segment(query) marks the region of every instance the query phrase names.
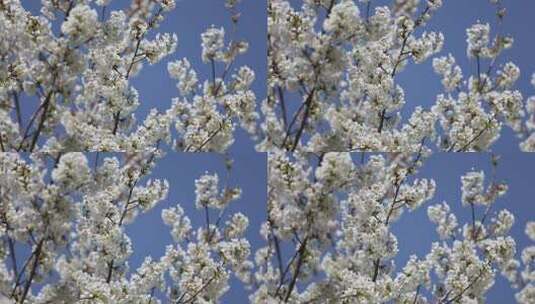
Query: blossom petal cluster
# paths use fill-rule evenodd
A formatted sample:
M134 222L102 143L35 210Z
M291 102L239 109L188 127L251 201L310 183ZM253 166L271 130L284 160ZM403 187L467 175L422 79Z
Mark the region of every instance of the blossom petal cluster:
M425 167L434 152L489 152L508 128L520 138L520 151L535 151L535 96L525 99L517 84L521 76L520 67L505 56L515 40L501 31L507 13L501 0L490 0L496 20L476 21L465 30L464 59L448 52L449 37L429 23L446 2L441 0L267 0L267 95L258 103L254 85L259 72L243 64L240 56L248 51L250 42L240 39L240 0L226 0L218 5L229 16L229 26L210 25L197 37L200 44L198 58L176 56L183 43L181 34L159 30L181 3L174 0L132 0L129 4L108 0L42 0L40 13L31 13L21 0L0 0L0 303L153 303L206 304L226 303L237 285L246 295L239 300L257 304L304 303L485 303L498 279L509 283L519 304L535 304L535 246L513 236L519 217L501 205L510 188L496 177L499 157L492 156L492 174L474 167L458 178L460 189L444 189L438 176L427 176ZM156 167L168 152L228 152L242 131L252 140L248 144L258 152L267 152L267 196L249 203L263 216L260 224L253 222L257 216L237 211L242 194L242 186L233 184L231 158L226 159L224 174L207 171L191 180L193 198L183 202L169 202L175 182L156 175ZM170 234L159 256L146 255L134 268L135 239L130 230L143 217L156 211ZM160 108L151 108L142 119L139 115L153 97L135 85L147 65L166 70L177 93ZM441 86L429 106L412 98L402 78L412 65L428 66ZM421 245L426 251L400 258L405 245L401 233L414 215L423 213L435 240ZM524 230L530 242L535 241L535 222L529 219ZM445 190L459 195L437 201L435 194Z
M247 51L248 43L235 39L226 43L224 28L209 27L202 35L202 57L205 63L211 64L214 73L209 80L200 79L187 59L168 63L171 77L178 80L179 97L167 102L167 110L151 109L144 119L139 119L140 105L149 103L150 96L138 91L131 80L141 74L145 65L154 65L173 56L179 44L179 36L175 33L162 33L157 30L176 6L175 0L137 1L121 9L108 10L111 1L76 0L42 1L41 14L31 14L20 0L0 1L0 53L2 57L0 68L0 145L1 151L33 151L52 152L75 151L147 151L164 144L179 151L225 151L234 140L236 125L254 133L256 117L255 109L256 97L250 87L255 75L247 66L235 67L235 58ZM225 6L231 13L234 26L238 24L237 1L229 1ZM250 77L247 82L239 81L246 69Z
M419 177L420 170L430 155L422 151L416 154L405 153L363 154L339 152L287 154L283 152L271 153L269 158L268 219L260 230L267 244L255 253L256 272L255 277L260 287L249 297L252 303L274 303L278 302L303 303L317 302L328 303L480 303L485 301L499 274L522 290L516 295L520 303L530 303L533 292L529 277L533 260L528 247L521 256L527 268L520 274L516 243L509 233L516 218L506 209L490 211L508 189L505 185L493 179L486 186L483 172L473 171L463 176L461 190L462 204L473 220L465 222L458 217L447 202L433 205L436 183L431 179ZM423 256L411 255L403 265L397 265L398 241L393 224L426 204L429 221L435 224L440 240L428 245L429 253ZM532 234L531 223L526 231Z
M166 180L150 178L151 171L163 154L155 152L121 154L117 156L106 155L90 167L88 155L78 152L60 154L33 153L27 158L16 153L0 153L0 162L2 198L0 205L1 228L0 235L7 243L0 249L0 294L19 303L141 303L151 300L156 290L170 301L195 301L199 298L215 302L229 289L229 281L232 275L245 282L250 282L252 263L249 259L250 243L243 237L249 223L247 217L240 213L233 214L194 229L181 204L162 210L162 222L169 226L173 241L165 250L165 254L157 259L147 256L138 269L132 269L129 262L133 252L132 240L127 228L141 215L150 211L167 199L169 184ZM225 203L235 199L239 189L225 187ZM209 193L198 192L196 200L202 202ZM199 183L212 177L206 173L196 183L199 189ZM221 210L227 206L206 206ZM161 303L160 298L151 301Z
M268 14L268 97L262 102L259 128L255 134L260 140L256 148L261 151L283 150L288 151L326 152L330 151L417 152L422 141L429 148L445 151L488 151L497 142L505 127L521 133L525 119L524 98L515 85L521 74L518 66L506 60L502 54L513 45L513 38L502 33L501 28L505 18L505 9L500 1L490 1L496 12L496 21L492 24L478 21L466 30L466 54L475 73L467 75L456 62L453 54L439 55L449 40L441 32L432 30L428 23L442 6L443 1L392 1L387 5L373 1L342 0L338 1L300 1L270 0ZM411 65L430 65L439 76L445 91L437 91L435 105L423 107L421 101L406 99L408 88L402 87L404 73ZM530 144L527 139L522 145L525 151Z

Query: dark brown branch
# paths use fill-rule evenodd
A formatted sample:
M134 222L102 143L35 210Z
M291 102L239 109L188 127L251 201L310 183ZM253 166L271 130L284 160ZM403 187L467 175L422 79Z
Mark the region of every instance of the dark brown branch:
M32 115L29 122L24 131L22 137L22 139L18 146L17 151L20 151L25 141L29 136L29 132L32 126L40 111L41 111L45 104L44 100ZM45 100L46 102L46 97Z
M383 129L384 125L384 122L386 114L386 109L383 109L380 114L380 123L378 128L378 132L381 133Z
M221 122L219 127L209 135L207 139L198 147L192 152L199 152L220 132L224 127L224 123L226 121L224 121L222 122ZM187 152L191 146L184 150Z
M6 151L4 145L2 137L3 136L1 132L0 135L0 148L2 152L5 152Z
M480 130L472 139L459 149L455 151L457 152L463 152L470 147L471 144L473 143L482 136L484 132L490 128L491 123L491 119L489 119L489 120L485 126L485 127ZM455 142L448 150L448 152L452 150L455 146Z
M328 19L329 18L333 8L336 1L337 0L331 0L331 3L330 1L329 5L326 10L326 15L325 19Z
M211 70L212 86L215 88L216 75L215 62L213 58L210 58Z
M206 204L204 207L205 219L205 221L207 237L207 242L210 243L211 236L210 229L210 217L208 207Z
M465 292L473 286L480 278L483 272L483 269L481 269L478 276L473 279L466 287L462 289L460 293L451 299L449 301L448 298L449 293L447 294L445 298L441 299L439 303L443 303L448 304L452 303L461 299Z
M35 132L31 142L29 152L32 152L36 145L39 137L44 127L45 122L47 118L48 110L53 93L54 92L50 91L47 96L44 102L43 108L41 116L36 132Z
M35 251L34 258L34 262L32 268L31 268L29 276L24 287L24 289L20 302L21 304L24 303L36 273L39 264L39 260L42 252L42 248L44 243L44 239L40 239L42 240L39 242Z
M284 140L283 138L282 147L284 147L291 134L291 131L293 126L297 120L298 117L304 108L306 104L306 102L303 102L299 107L293 117L291 121L286 130L286 134Z
M416 304L417 302L418 297L420 292L421 286L422 285L418 285L413 301L413 304Z
M18 273L18 269L16 257L15 248L14 243L12 238L8 235L7 237L8 241L8 244L12 261L14 274L17 275Z
M308 237L306 237L300 247L298 251L298 255L296 267L291 281L290 282L284 301L284 302L288 302L292 292L295 287L298 277L300 273L303 262L304 256L306 252L306 248L308 240Z
M403 56L409 54L404 51L407 46L408 40L417 27L420 26L423 21L423 16L429 12L430 8L428 5L417 19L415 23L415 27L409 31L404 30L403 34L403 39L401 47L392 71L390 75L393 79L401 63L408 58ZM378 132L381 133L383 129L384 125L384 121L386 117L386 109L383 109L380 113L380 123L378 128ZM369 11L369 5L371 1L369 1L367 10Z
M18 273L15 273L15 285L12 290L11 297L15 296L14 295L21 283L21 279L23 275L31 261L35 253L35 251L31 253L31 254L25 262L21 269L20 269Z
M283 120L284 128L287 128L287 113L284 96L284 93L281 87L279 86L277 86L277 92L279 96L279 101L281 108L282 116Z
M186 292L181 296L177 302L178 303L184 303L184 304L188 303L192 303L201 292L217 277L218 273L217 271L210 279L206 282L190 297L186 300L182 302L182 300L187 293Z
M306 101L305 102L305 109L301 123L301 124L294 139L294 141L293 146L291 150L292 152L296 149L301 137L308 120L310 113L310 111L312 106L313 96L315 91L314 87L309 94Z
M290 260L287 264L283 272L281 268L281 272L279 285L276 290L275 295L276 296L278 296L281 288L286 280L286 276L294 262L298 256L299 255L299 251L296 251Z
M413 172L412 171L417 165L422 156L423 148L425 141L425 136L422 140L420 147L416 156L412 163L408 168L407 173L403 178L395 183L395 192L393 200L386 218L385 222L385 226L388 226L393 212L396 208L396 204L398 201L398 197L401 186L409 175ZM374 263L374 271L372 279L374 283L376 282L378 275L380 264L380 258L377 258Z
M129 77L134 65L136 64L135 60L138 54L141 42L145 34L141 34L137 39L134 54L131 59L130 63L127 69L127 72L124 79L128 80ZM114 124L112 132L113 135L116 135L117 132L120 119L120 115L121 111L119 109L114 115Z
M139 178L134 181L134 182L130 188L129 191L125 206L124 207L118 225L119 227L122 226L124 220L129 209L130 208L128 208L131 203L131 199L133 192L133 191L139 180ZM110 283L112 277L114 265L114 259L112 259L108 264L108 272L106 280L107 283Z

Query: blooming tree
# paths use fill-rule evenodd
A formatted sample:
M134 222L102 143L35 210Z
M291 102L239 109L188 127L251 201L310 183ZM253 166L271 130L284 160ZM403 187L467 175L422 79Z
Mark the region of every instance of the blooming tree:
M442 0L394 0L383 6L371 0L308 0L298 1L270 0L268 11L268 63L269 67L268 98L263 102L259 149L265 151L280 149L292 151L383 151L416 152L423 141L430 147L446 151L487 151L499 136L504 124L517 132L521 132L524 109L522 94L514 87L520 72L517 66L503 58L502 53L513 45L513 39L500 31L506 12L500 0L490 0L496 9L496 35L491 35L490 24L479 21L466 30L466 53L474 67L475 73L468 76L456 62L453 54L437 57L447 39L442 33L428 30L428 22L442 5ZM436 104L427 110L416 102L405 100L406 90L398 82L400 75L408 65L430 63L442 81L444 92L437 92ZM408 104L417 105L409 117L402 117L401 112ZM531 145L524 142L523 147Z
M157 30L177 5L174 0L131 0L124 8L110 11L111 0L42 0L40 14L31 14L19 0L0 0L0 303L221 303L233 284L244 285L250 303L483 303L499 275L512 284L518 303L535 303L535 247L530 245L520 251L510 232L516 216L497 205L509 187L496 179L497 157L492 159L493 171L490 175L474 169L461 176L460 204L469 216L467 221L453 211L452 202L435 202L436 181L420 175L420 170L434 150L454 152L490 150L506 126L521 137L520 150L535 151L535 96L528 99L526 107L516 84L521 70L502 56L514 40L499 30L507 15L501 0L490 0L496 11L495 34L487 21L478 21L466 30L466 53L476 72L468 74L457 64L454 54L439 55L447 38L441 32L428 30L428 22L442 6L442 0L394 0L383 6L371 0L268 0L268 96L257 109L255 93L251 89L256 73L247 66L235 67L237 57L247 51L248 43L235 37L240 18L237 0L224 0L231 22L228 28L212 25L201 34L201 58L210 74L201 75L190 57L167 62L167 73L176 81L177 95L163 112L153 109L138 123L140 95L131 82L147 64L156 64L173 55L181 36ZM241 197L241 188L229 185L233 161L227 160L225 177L207 172L196 179L194 205L205 221L196 228L181 202L161 211L161 221L168 226L173 241L159 258L146 257L138 269L129 267L134 248L127 227L168 198L169 182L153 177L153 169L166 152L226 151L233 143L237 126L253 136L258 151L268 152L268 201L258 205L267 218L258 229L261 245L254 249L244 234L250 223L247 214L227 212L228 206ZM428 244L426 255L411 255L403 266L396 265L399 249L394 223L423 207L436 231L436 241ZM431 108L417 106L407 118L400 115L408 102L398 77L409 64L430 64L443 86ZM535 224L531 220L524 231L535 241Z
M168 72L177 82L179 94L165 112L151 111L143 121L136 122L136 110L141 102L138 92L130 80L140 73L145 63L154 64L174 53L179 39L175 33L157 33L158 27L175 7L175 0L158 0L134 1L122 10L106 11L111 0L42 0L41 15L33 15L24 9L19 0L1 0L0 5L0 103L0 151L142 151L151 149L164 141L178 151L224 151L233 141L233 131L238 124L253 132L255 117L255 94L249 89L255 74L249 67L231 68L236 58L248 49L247 42L234 39L225 43L225 28L210 27L202 35L202 60L211 66L212 74L208 79L201 79L186 58L168 63ZM233 27L237 26L239 19L235 0L227 0L225 6L231 14Z
M205 218L203 225L194 228L181 203L162 210L161 219L169 228L173 241L157 259L147 256L139 268L131 269L132 242L125 229L168 197L169 182L151 178L152 170L163 154L157 152L106 154L99 158L77 152L62 154L34 154L0 153L0 297L16 303L218 303L231 286L230 279L234 277L250 288L249 301L253 303L482 303L499 274L510 281L519 303L532 303L535 293L533 285L533 245L522 250L521 262L517 260L515 240L509 235L516 218L511 212L496 207L497 202L507 191L507 185L496 180L494 172L487 183L484 171L471 170L461 177L461 204L471 216L468 222L459 221L447 202L430 204L438 186L433 179L421 177L418 172L429 155L422 150L416 154L377 154L371 155L329 152L325 154L270 154L267 220L259 230L264 242L260 248L252 248L244 234L250 222L243 213L225 214L227 207L241 195L241 189L229 185L232 163L228 159L226 180L221 181L219 175L207 173L195 180L195 201L191 202ZM426 204L430 223L436 224L437 240L428 245L429 253L422 256L411 255L405 265L397 267L398 243L392 224ZM526 233L533 239L533 223L528 223Z
M159 303L155 296L157 290L172 303L196 303L217 301L227 290L231 274L247 282L252 263L247 261L250 250L249 242L242 237L249 221L243 214L224 215L224 209L241 195L240 189L231 187L226 180L222 189L217 175L205 174L195 181L196 193L195 206L206 214L206 225L194 229L180 204L162 211L163 222L169 226L174 242L167 247L165 255L156 260L146 257L139 269L130 269L128 261L133 252L130 238L124 228L133 223L140 214L148 212L158 203L166 199L169 186L168 181L148 178L161 154L152 152L122 154L118 157L107 156L90 168L87 156L78 152L57 155L36 153L25 156L15 153L0 153L0 236L2 243L0 250L0 297L19 303ZM208 218L216 209L219 215L215 220ZM231 162L226 166L230 173Z
M514 215L505 209L496 210L496 201L506 193L508 186L492 178L486 184L484 171L470 171L461 177L461 203L471 215L469 222L459 221L447 202L429 205L427 209L428 219L436 225L437 241L428 245L429 253L423 256L411 255L405 265L397 267L394 260L398 252L397 238L390 225L432 200L437 186L433 180L419 177L417 172L425 162L428 153L421 151L416 154L391 154L363 157L357 164L349 153L331 152L324 154L300 153L290 156L283 153L274 153L269 160L269 181L268 218L261 231L267 244L255 253L255 277L260 287L250 296L253 302L260 303L483 303L499 272L515 286L524 288L517 294L518 303L533 303L534 296L532 267L534 261L533 246L526 248L521 256L526 269L519 274L519 262L515 259L516 243L509 233L514 221ZM526 228L531 237L533 223Z

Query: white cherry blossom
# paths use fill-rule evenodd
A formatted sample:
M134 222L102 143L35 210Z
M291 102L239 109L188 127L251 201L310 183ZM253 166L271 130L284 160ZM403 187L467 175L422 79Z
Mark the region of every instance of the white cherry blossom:
M304 0L300 1L270 0L268 12L268 97L261 104L260 124L254 135L261 140L256 147L258 151L360 151L417 152L423 141L428 148L446 151L488 151L498 139L506 126L521 133L525 115L523 95L515 86L521 70L514 63L506 61L504 51L512 47L513 38L502 33L503 22L512 22L505 13L505 4L498 0L489 4L496 12L495 19L474 22L466 31L466 51L473 73L468 75L457 65L455 55L436 56L444 49L448 50L448 37L426 25L441 7L444 1L412 1ZM442 81L444 92L437 91L435 106L423 107L416 100L406 100L408 88L400 86L399 76L408 66L417 64L431 65ZM532 140L528 139L522 144L523 150L528 150ZM413 105L413 112L407 112L408 105Z
M24 8L20 0L0 1L0 53L2 60L0 67L0 100L4 106L0 111L0 151L36 151L53 152L76 151L148 151L166 144L179 151L224 151L234 142L233 131L240 125L250 132L256 131L255 94L250 88L255 73L250 71L247 81L235 85L233 79L239 78L245 66L235 66L236 57L247 51L248 44L234 35L232 41L225 41L225 28L211 26L201 35L203 52L199 54L214 72L208 79L200 79L189 59L168 63L171 77L177 79L180 97L165 102L168 109L163 111L151 110L145 118L139 119L139 106L152 97L137 90L130 81L141 73L145 64L153 65L173 56L180 43L180 33L163 33L157 30L178 4L173 0L130 1L131 3L85 0L42 0L41 14L34 15ZM241 26L236 0L219 5L227 9L233 28ZM118 4L118 8L111 9L111 4Z

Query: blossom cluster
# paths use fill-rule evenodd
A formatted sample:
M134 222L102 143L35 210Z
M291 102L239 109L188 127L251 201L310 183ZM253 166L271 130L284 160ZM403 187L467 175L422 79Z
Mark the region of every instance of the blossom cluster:
M294 3L284 0L270 0L268 12L268 98L262 102L257 150L266 151L280 150L317 152L322 151L367 151L416 152L423 141L427 147L445 151L487 151L498 140L504 125L516 132L521 132L525 114L523 97L515 85L521 71L514 63L505 61L500 54L512 47L513 38L500 32L506 11L501 1L490 1L496 9L496 35L492 37L491 24L478 21L466 30L467 55L476 72L472 75L465 75L452 54L437 56L448 39L441 32L431 31L427 25L433 16L442 6L442 1L391 1L388 6L372 1L340 0L305 0ZM442 81L444 92L437 92L435 105L426 109L414 101L406 100L406 89L400 85L400 75L410 64L426 64L428 61ZM402 112L407 113L407 104L416 105L408 116L402 117ZM521 145L525 151L532 141L528 140Z
M535 245L530 245L523 249L521 253L521 259L523 267L524 267L522 271L516 274L515 278L516 287L520 288L520 290L516 295L516 300L520 303L526 304L535 301ZM526 234L532 242L535 241L535 222L531 221L532 222L527 223L525 230ZM521 264L517 261L515 267Z
M338 152L286 154L280 152L270 154L269 161L268 218L260 231L267 244L255 252L255 278L260 286L250 297L251 302L258 303L480 303L486 302L486 295L494 284L498 273L520 289L516 297L519 303L533 302L533 259L532 246L523 251L522 261L525 268L521 273L516 251L516 243L509 233L516 219L510 211L496 207L497 201L508 190L506 185L492 178L486 188L484 173L472 171L461 177L462 204L473 220L465 222L458 219L447 202L433 205L436 184L433 180L419 177L419 171L429 156L425 151L415 154L393 153L368 155ZM440 240L427 245L430 251L424 256L411 255L403 266L397 266L398 241L393 224L406 214L413 212L426 204L429 221L435 223ZM533 225L528 223L527 234L533 232Z
M229 290L239 283L246 289L249 303L484 303L499 275L511 284L518 303L535 303L535 245L519 249L511 233L516 219L512 212L498 205L510 188L493 175L474 168L460 177L459 202L434 200L440 184L420 172L435 150L453 152L491 150L507 126L521 138L520 150L535 151L535 95L526 101L517 86L521 68L502 56L514 41L500 30L507 14L501 0L488 1L496 10L496 22L478 21L466 29L466 56L474 69L461 68L454 54L440 55L449 38L427 24L444 5L442 0L393 0L388 3L369 0L268 0L267 65L267 96L259 105L252 87L257 74L249 66L239 66L239 57L248 51L250 43L236 38L240 24L239 0L226 0L220 5L229 15L231 28L212 24L200 36L199 60L173 57L181 43L180 34L159 32L159 28L181 3L174 0L133 0L125 9L112 9L112 0L42 0L40 14L29 13L21 0L0 0L0 303L223 303ZM250 225L248 215L230 210L242 196L242 189L231 182L232 161L227 160L225 175L207 172L194 179L194 200L169 204L161 212L161 222L167 226L172 240L160 257L145 256L139 268L130 267L134 248L129 229L140 217L169 201L171 183L152 174L165 152L227 152L234 143L238 127L250 135L258 152L268 152L267 201L256 201L266 220L254 231L262 237L257 242L245 237ZM143 120L137 118L147 95L137 89L132 80L142 74L145 65L163 65L178 91L165 110L151 109ZM395 224L417 212L424 212L437 235L425 254L412 254L399 265L400 241ZM408 116L409 95L399 77L411 65L429 65L443 84L432 107L415 106ZM535 242L535 222L529 220L524 231ZM187 212L190 208L200 214L201 225ZM495 171L498 157L491 160Z
M171 302L198 303L198 299L215 302L228 290L230 277L234 275L245 282L249 282L252 264L249 260L250 243L243 237L249 221L241 212L227 216L220 213L219 218L195 230L180 204L162 211L163 222L170 227L174 243L167 246L165 254L156 261L148 255L138 269L130 269L128 260L133 253L132 241L126 230L140 214L151 211L157 204L167 199L169 184L166 180L150 179L151 171L162 155L154 152L120 154L119 157L105 155L103 159L95 158L94 164L90 165L88 157L78 151L64 154L50 154L34 153L26 157L16 153L0 153L1 190L0 215L0 237L6 241L0 249L0 299L7 297L18 303L128 303L162 302L153 296L157 289ZM213 175L205 174L196 181L197 201L204 201L208 196L219 194L217 177L210 187L216 189L215 193L200 192L204 181L214 181ZM239 196L240 189L225 186L222 192L225 205L205 206L222 210Z
M185 209L186 203L169 204L161 213L162 222L169 227L172 241L158 259L148 255L137 269L131 269L129 261L134 252L128 229L143 213L152 212L157 205L168 200L169 181L151 178L153 168L162 158L161 152L94 154L95 158L79 152L43 154L0 153L0 236L3 241L0 251L0 294L19 303L79 302L84 303L136 302L219 303L232 287L231 280L237 279L248 288L250 303L338 303L434 303L483 303L500 274L517 290L516 298L519 303L532 303L534 294L533 275L534 249L529 245L517 255L517 245L510 232L516 217L509 211L496 205L509 188L492 175L489 181L483 171L472 170L460 177L459 203L470 216L456 215L448 202L433 204L436 189L441 185L419 173L431 154L424 149L417 153L396 153L374 154L338 152L318 153L270 153L268 160L267 220L259 227L261 246L253 248L245 235L249 222L247 216L239 212L228 215L228 207L240 197L241 189L229 185L232 162L227 162L227 173L223 182L217 174L206 172L194 181L195 199L188 203L204 216L204 223L196 228ZM430 223L436 224L438 240L428 245L429 254L411 255L401 266L397 266L399 249L396 222L426 207ZM526 227L526 234L534 240L534 226L531 221Z
M519 132L525 139L520 145L520 149L525 152L535 152L535 96L530 96L527 101L526 110L530 117L526 121L523 129ZM531 81L532 86L535 87L535 74L533 74Z
M254 77L253 71L245 66L235 69L233 64L237 56L247 51L248 44L244 41L233 40L226 44L223 29L208 28L202 35L202 59L211 64L214 72L210 80L201 81L187 59L169 63L169 72L178 82L180 97L175 98L165 111L151 110L143 120L137 121L136 116L138 108L144 101L130 80L141 73L144 65L154 65L173 55L179 43L176 33L160 33L157 29L176 6L175 0L133 1L129 8L107 11L110 1L42 0L41 14L35 15L26 10L20 0L2 0L0 4L0 55L2 59L0 66L0 151L34 151L51 152L74 151L148 151L165 143L179 151L225 151L233 141L233 132L238 124L250 132L254 131L256 97L250 87ZM225 6L231 13L234 26L238 25L237 1L227 1ZM220 76L214 74L221 65Z

